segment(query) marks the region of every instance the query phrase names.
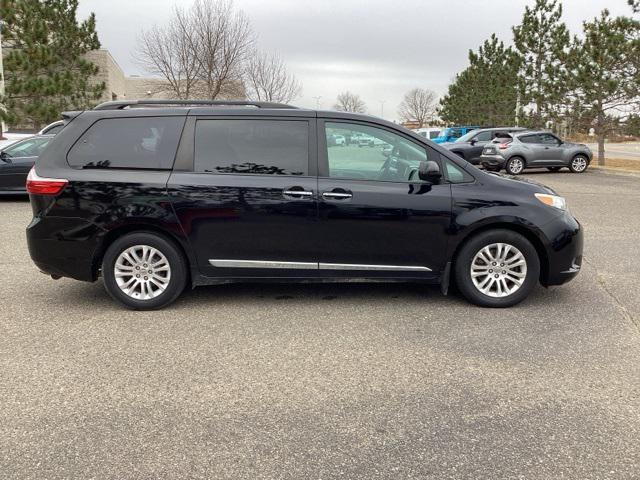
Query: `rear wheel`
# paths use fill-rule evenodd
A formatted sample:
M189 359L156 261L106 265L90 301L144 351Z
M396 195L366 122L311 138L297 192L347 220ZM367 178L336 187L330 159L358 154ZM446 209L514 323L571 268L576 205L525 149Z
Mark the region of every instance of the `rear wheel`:
M524 170L525 162L523 158L519 157L512 157L506 162L505 166L505 170L511 175L516 175L520 174Z
M572 160L569 166L570 171L574 173L583 173L587 169L588 165L588 160L586 156L582 155L576 155Z
M131 309L142 310L159 309L173 302L183 292L187 278L187 266L181 251L170 241L159 235L146 232L136 232L120 237L110 245L105 254L102 265L102 273L106 290L116 300Z
M468 241L461 249L455 261L455 279L460 291L470 302L485 307L507 307L517 304L528 296L538 281L540 268L537 252L531 243L524 236L509 230L490 230L479 234Z

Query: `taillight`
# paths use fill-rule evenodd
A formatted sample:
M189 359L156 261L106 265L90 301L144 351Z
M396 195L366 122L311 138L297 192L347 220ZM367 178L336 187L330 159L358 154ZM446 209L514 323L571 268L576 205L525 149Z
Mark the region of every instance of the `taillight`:
M502 150L507 148L511 145L508 143L502 143L500 144L499 144L498 148Z
M68 182L66 179L48 178L38 176L35 170L35 165L29 172L26 183L26 189L29 194L48 195L56 195L60 193Z

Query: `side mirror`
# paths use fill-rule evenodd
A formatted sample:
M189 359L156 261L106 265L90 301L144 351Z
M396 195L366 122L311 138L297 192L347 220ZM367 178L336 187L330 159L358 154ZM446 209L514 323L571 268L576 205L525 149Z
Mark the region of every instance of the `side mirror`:
M469 143L473 146L474 145L477 143L477 139L473 138L474 139L471 139Z
M436 183L442 178L442 174L440 170L439 165L434 161L421 161L420 163L418 172L420 180L427 181L432 183Z
M1 160L7 163L12 163L10 159L10 155L7 153L3 151L1 152L0 153L0 160Z

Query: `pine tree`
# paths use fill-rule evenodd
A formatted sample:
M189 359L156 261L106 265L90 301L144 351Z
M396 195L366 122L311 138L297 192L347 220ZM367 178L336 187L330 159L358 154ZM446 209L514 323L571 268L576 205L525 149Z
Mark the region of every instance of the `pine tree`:
M522 57L522 68L520 74L521 81L523 86L523 103L527 105L532 104L534 108L530 117L533 128L540 128L545 126L546 121L557 117L566 97L566 78L564 65L570 41L570 35L565 24L561 22L562 12L562 5L556 0L537 0L533 8L526 6L521 25L513 27L514 43L516 49Z
M448 89L448 93L441 99L439 113L441 117L445 122L453 124L490 125L509 125L514 123L518 101L518 72L520 68L520 58L510 47L505 48L504 43L493 34L476 52L469 51L469 66L457 76Z
M640 57L640 22L627 17L611 17L608 10L604 10L599 17L590 22L583 22L583 38L574 38L568 66L571 72L573 95L581 104L589 107L594 121L594 128L598 143L598 165L605 165L604 148L605 139L615 126L613 120L620 120L623 113L631 104L640 102L640 78L638 64Z
M0 4L0 16L3 20L2 33L5 79L5 97L1 100L7 110L2 114L10 124L29 125L36 129L57 118L62 110L88 108L96 102L105 87L103 83L97 84L90 79L99 71L96 66L84 58L84 54L100 47L95 27L95 18L94 14L79 24L76 19L78 0L2 0Z

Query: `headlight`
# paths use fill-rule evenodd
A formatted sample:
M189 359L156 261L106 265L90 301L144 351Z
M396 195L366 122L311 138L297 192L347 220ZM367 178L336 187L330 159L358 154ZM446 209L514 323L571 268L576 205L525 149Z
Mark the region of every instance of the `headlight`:
M567 208L565 199L562 197L554 195L538 193L535 193L535 196L538 200L546 205L562 210L566 210Z

